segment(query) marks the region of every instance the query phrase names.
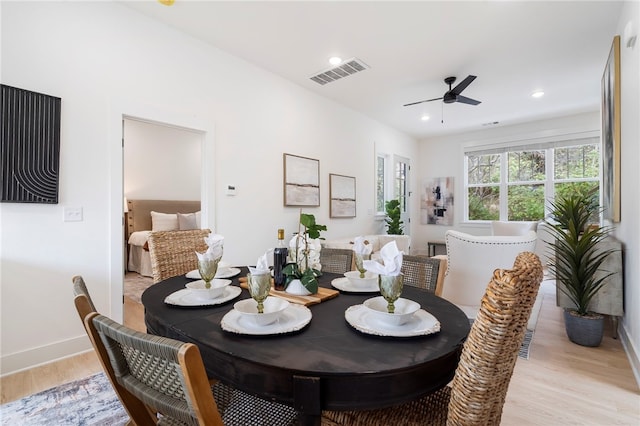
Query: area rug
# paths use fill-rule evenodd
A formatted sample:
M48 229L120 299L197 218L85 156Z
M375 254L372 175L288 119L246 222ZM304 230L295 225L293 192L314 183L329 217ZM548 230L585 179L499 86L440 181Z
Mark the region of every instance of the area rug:
M141 303L141 295L147 288L153 284L153 279L150 277L143 276L135 272L126 272L124 279L124 295L137 303Z
M109 381L103 373L99 373L92 376L76 381L58 386L0 406L1 425L48 426L117 426L125 425L129 419L114 391Z

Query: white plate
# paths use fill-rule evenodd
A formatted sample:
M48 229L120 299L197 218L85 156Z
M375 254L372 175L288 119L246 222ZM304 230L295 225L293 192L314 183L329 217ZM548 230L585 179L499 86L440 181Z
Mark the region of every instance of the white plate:
M216 274L215 278L230 278L237 275L242 271L238 268L229 267L225 268L221 268ZM189 272L184 276L190 279L202 279L198 270L193 270Z
M440 322L431 314L422 309L418 310L407 323L396 326L385 323L378 320L371 314L370 310L363 305L355 305L348 308L345 312L345 319L355 329L363 333L381 336L404 337L408 337L432 334L440 331Z
M258 335L267 335L288 333L300 330L310 322L312 317L311 311L305 306L291 303L282 313L278 319L273 323L263 326L258 325L247 317L242 315L234 309L225 314L221 321L221 326L223 330L239 334Z
M331 283L333 287L339 290L347 292L355 292L364 293L379 292L379 287L377 283L375 285L367 286L354 286L350 280L344 277L334 279Z
M231 300L239 296L242 290L240 287L228 285L221 296L213 299L204 299L200 297L190 289L181 289L167 296L164 301L166 304L180 306L209 306L221 304Z

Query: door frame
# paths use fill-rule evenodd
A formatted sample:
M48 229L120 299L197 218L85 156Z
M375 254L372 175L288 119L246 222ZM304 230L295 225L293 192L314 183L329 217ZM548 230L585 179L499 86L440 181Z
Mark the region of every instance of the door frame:
M392 199L396 199L398 198L396 182L396 165L400 162L406 164L407 166L405 177L406 193L405 192L406 207L405 212L401 211L401 218L403 221L403 233L406 235L410 235L411 229L411 197L412 193L411 188L411 160L407 157L395 154L393 155L392 174L392 187L393 195Z
M124 310L123 288L124 280L124 246L123 242L124 210L123 206L124 192L123 119L131 119L161 125L175 127L202 133L201 162L201 193L202 227L215 228L215 167L205 167L215 163L215 145L213 120L207 120L185 111L165 106L151 105L129 100L117 100L112 102L109 109L108 140L110 165L109 170L110 195L108 205L108 226L107 235L109 242L109 314L115 321L122 322Z

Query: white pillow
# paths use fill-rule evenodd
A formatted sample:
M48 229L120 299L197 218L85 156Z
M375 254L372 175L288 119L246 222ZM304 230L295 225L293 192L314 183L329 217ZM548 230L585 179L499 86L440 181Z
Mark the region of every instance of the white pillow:
M195 211L196 223L197 229L201 229L201 211L197 211L196 213Z
M151 211L152 225L152 231L171 231L179 229L178 220L177 214L172 214L160 213Z

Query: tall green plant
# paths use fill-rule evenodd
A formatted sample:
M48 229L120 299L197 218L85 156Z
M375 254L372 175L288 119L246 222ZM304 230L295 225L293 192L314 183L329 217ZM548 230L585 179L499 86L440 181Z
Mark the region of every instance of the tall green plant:
M555 240L551 245L555 252L549 265L557 280L561 285L556 287L566 294L575 306L578 314L583 316L587 315L590 302L607 281L605 281L612 273L596 275L605 259L616 250L597 250L597 244L610 234L612 228L594 227L588 226L591 218L601 210L590 194L582 195L573 193L558 197L555 201L550 203L552 209L551 218L546 221Z
M401 219L400 201L396 199L390 200L385 203L385 207L387 216L385 219L387 226L387 234L392 235L403 235L403 222Z

